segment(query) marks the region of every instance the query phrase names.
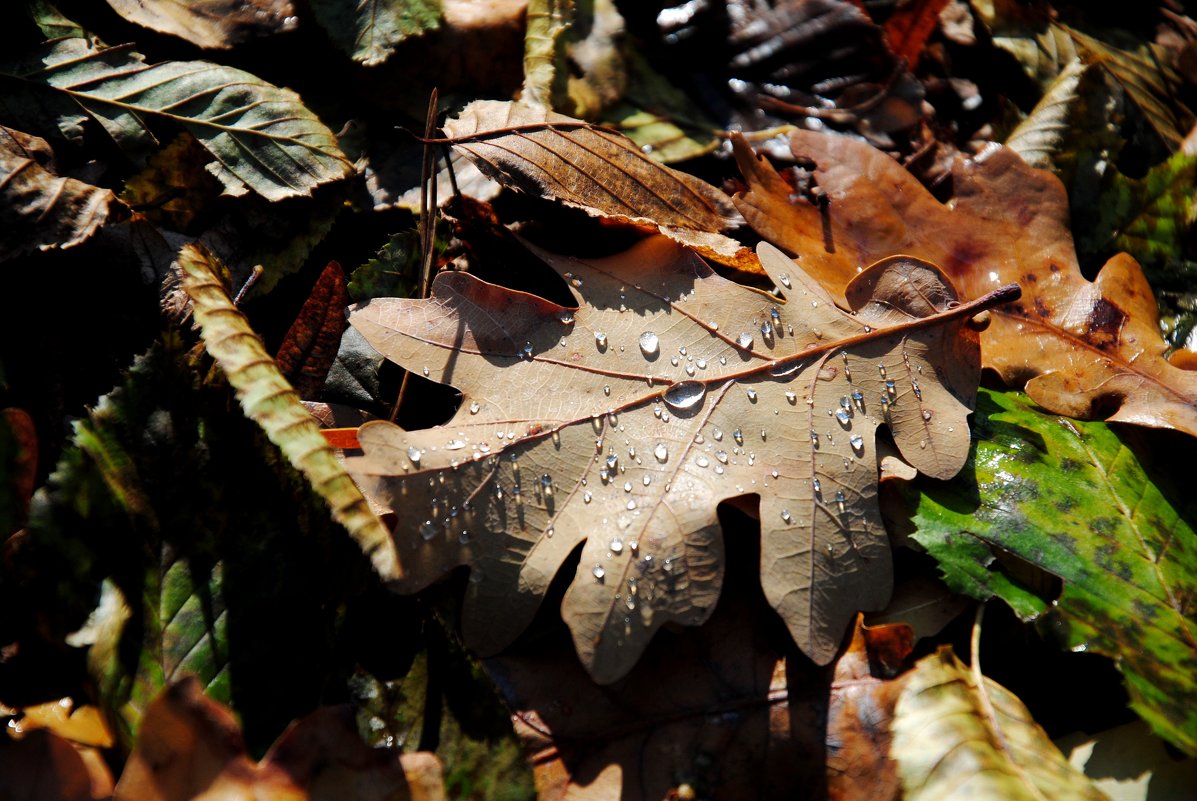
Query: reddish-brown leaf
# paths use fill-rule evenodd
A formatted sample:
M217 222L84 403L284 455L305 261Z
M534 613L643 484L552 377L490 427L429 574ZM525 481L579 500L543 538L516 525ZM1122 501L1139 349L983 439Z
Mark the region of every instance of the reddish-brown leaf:
M825 211L791 196L780 177L741 140L736 143L738 161L751 189L735 200L747 220L766 238L800 257L798 262L835 296L861 267L893 253L909 253L942 266L964 297L975 298L1000 285L1018 281L1025 291L1021 299L993 310L991 326L982 334L983 360L1013 386L1024 387L1036 402L1057 413L1177 429L1197 435L1197 375L1167 362L1154 298L1138 264L1123 253L1112 258L1092 284L1081 275L1074 250L1065 188L1051 173L1031 168L1008 149L995 148L974 159L957 164L952 174L957 197L949 207L939 202L893 159L861 142L799 130L792 135L791 146L796 156L816 162L815 178L830 199Z
M939 14L948 4L949 0L913 0L898 5L882 26L886 43L892 53L899 58L904 59L911 69L916 66L927 40L939 24Z
M288 331L279 349L276 359L282 372L292 383L300 397L311 400L318 396L330 369L336 358L341 336L347 325L343 310L349 302L344 273L338 262L330 261L321 274L296 319Z

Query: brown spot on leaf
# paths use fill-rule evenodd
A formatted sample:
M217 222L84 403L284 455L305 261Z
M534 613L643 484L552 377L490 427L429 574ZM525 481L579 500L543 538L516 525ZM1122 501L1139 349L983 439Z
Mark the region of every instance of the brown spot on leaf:
M1118 306L1104 298L1099 298L1095 303L1087 318L1085 332L1086 338L1099 347L1107 349L1117 344L1121 330L1126 321L1126 314Z

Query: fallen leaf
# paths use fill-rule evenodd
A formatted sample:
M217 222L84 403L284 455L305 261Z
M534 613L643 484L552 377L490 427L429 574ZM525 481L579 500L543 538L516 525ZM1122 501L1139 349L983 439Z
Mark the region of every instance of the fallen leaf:
M280 371L291 381L300 397L311 400L318 398L329 370L336 357L343 331L346 326L344 311L349 299L344 273L339 264L332 260L322 271L307 300L286 334L276 357Z
M110 798L113 786L111 775L103 761L93 749L78 749L66 740L47 730L34 730L17 740L6 734L0 736L0 774L4 777L4 798L24 801L97 801Z
M176 36L202 48L225 49L255 37L284 32L295 28L296 20L290 0L107 0L108 4L120 15L129 21L158 32Z
M1070 763L1091 779L1096 787L1115 801L1188 801L1197 782L1197 757L1181 758L1167 748L1165 741L1151 734L1144 722L1136 721L1089 735L1078 733L1058 739L1055 743L1068 757Z
M1094 801L1109 801L1084 775L1069 764L1016 696L989 679L978 685L977 675L959 662L947 646L921 660L904 681L894 716L892 757L896 760L906 801L963 801L967 799L1001 799L1005 801L1038 801L1043 798Z
M113 794L116 801L186 801L197 797L265 801L320 801L338 799L357 801L441 801L444 797L439 761L431 754L399 754L391 749L372 749L358 737L350 707L324 707L293 723L259 763L247 755L240 728L229 710L205 697L194 679L184 679L167 688L147 709L141 735Z
M9 733L20 736L37 729L46 729L58 736L81 745L108 748L113 745L114 741L100 710L93 706L87 705L76 707L70 697L20 709L20 718L11 722L8 727Z
M662 165L641 152L635 144L620 134L535 106L500 101L474 101L444 127L455 149L465 153L482 171L498 181L533 196L553 199L593 215L645 224L714 233L733 225L738 215L725 194L698 179Z
M86 118L91 117L124 149L138 155L155 147L157 142L143 118L171 120L193 134L216 160L209 168L232 195L252 190L271 200L310 195L315 186L348 176L353 168L337 147L335 136L292 91L274 86L242 70L203 61L170 61L148 66L130 44L98 49L87 40L77 38L52 41L21 63L4 65L0 72L11 87L2 103L12 117L42 121L49 115L49 127L57 126L64 138L78 140Z
M917 64L927 40L934 32L939 25L940 14L948 4L949 0L917 0L898 6L882 25L882 29L887 46L894 55L903 60L913 69Z
M393 55L398 45L409 37L418 36L439 26L441 17L441 4L436 0L362 0L353 4L331 0L311 0L312 16L328 33L334 44L356 61L366 66L376 66L383 63Z
M949 207L940 203L893 159L862 142L796 130L790 143L795 155L816 161L815 177L829 199L826 213L800 199L791 200L785 182L743 143L737 143L738 160L751 188L735 200L751 225L766 238L800 257L800 263L835 296L860 267L893 253L909 253L941 266L965 298L978 297L999 285L1018 281L1025 291L1021 300L992 310L992 323L982 334L984 365L995 369L1008 384L1025 389L1044 408L1075 417L1105 416L1112 421L1173 428L1197 435L1197 374L1175 367L1164 358L1166 347L1157 327L1158 312L1152 292L1135 261L1121 253L1109 261L1092 284L1082 277L1076 260L1064 187L1052 174L1029 167L1010 151L1000 147L956 166L952 174L957 196Z
M150 156L144 169L126 179L121 199L155 225L173 231L188 232L197 221L212 216L222 186L217 178L205 169L212 157L190 133L182 133L168 144Z
M228 376L248 417L259 423L270 438L329 504L334 518L345 527L383 577L394 578L402 574L393 543L320 434L318 425L302 405L242 313L236 308L219 278L220 268L214 257L200 245L187 245L180 252L178 261L183 275L183 286L194 302L194 315L207 349Z
M1051 603L1051 617L1065 646L1110 655L1126 679L1132 707L1163 736L1189 753L1197 753L1197 682L1190 667L1197 661L1197 561L1197 535L1192 528L1193 509L1172 498L1111 428L1103 424L1066 421L1038 412L1024 395L982 390L975 415L976 449L961 477L952 483L910 492L906 497L916 531L911 535L937 559L951 588L982 599L998 595L1024 617L1037 616ZM1024 561L1064 580L1060 598L1038 598L995 558L995 552Z
M1069 130L1068 120L1071 108L1078 99L1077 88L1088 67L1078 59L1068 64L1048 87L1029 115L1018 124L1006 139L1005 146L1016 153L1029 165L1036 168L1049 169L1052 165L1052 157L1059 149Z
M55 175L53 171L53 154L49 145L42 139L0 125L0 261L32 251L74 247L87 240L112 217L117 217L124 208L112 192L72 178Z
M657 236L617 256L588 260L538 254L566 280L581 306L576 310L453 272L437 275L430 300L378 300L356 307L350 321L378 351L412 371L462 390L462 406L445 426L411 433L385 422L368 423L358 433L366 456L347 463L356 480L381 505L405 511L394 542L409 575L397 586L414 591L461 564L472 567L463 620L467 643L486 655L500 651L524 628L561 563L585 540L579 567L562 606L579 654L597 680L608 683L627 673L656 629L669 620L692 625L706 620L718 596L724 565L714 506L725 498L761 493L761 585L804 652L822 664L831 660L856 609L882 607L890 594L888 543L876 504L875 429L887 424L905 459L924 473L944 478L954 475L967 456L969 411L977 382L976 338L965 323L981 306L959 305L934 268L909 259L891 259L866 271L849 287L852 315L843 311L795 265L767 244L761 247L762 262L788 302L720 278L696 256Z
M31 0L23 6L25 11L37 26L47 40L65 37L83 37L89 35L86 31L73 21L64 16L55 6L46 0Z

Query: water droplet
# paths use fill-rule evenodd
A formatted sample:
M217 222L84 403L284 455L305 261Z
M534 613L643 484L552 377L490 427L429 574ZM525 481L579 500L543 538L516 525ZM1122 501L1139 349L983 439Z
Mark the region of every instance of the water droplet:
M472 402L469 407L469 413L472 415L478 413L480 409L480 405L476 402Z
M840 408L835 414L836 418L842 426L847 427L851 424L851 415L846 411Z
M455 439L451 439L445 443L444 448L447 450L457 450L461 449L465 447L465 443L463 441Z
M560 322L565 325L572 325L575 320L574 314L569 311L564 311L559 317Z
M533 357L533 347L530 342L526 342L524 347L521 349L520 354L521 358L530 359Z
M718 331L719 326L718 322L714 321L710 321L708 324L712 331Z
M795 392L791 391L787 391L785 394L786 399L791 405L796 404L797 397Z
M771 476L775 479L779 478L779 471L775 469L771 471Z
M817 448L819 445L820 439L818 434L813 428L810 432L810 437L812 445Z
M632 485L630 481L625 483L623 486L624 491L626 492L630 492L632 488Z
M675 367L679 365L679 360L675 357L671 357L670 360L671 365Z
M634 510L638 507L635 500L628 500L626 507L629 511Z
M641 334L639 338L639 345L643 355L647 358L653 358L659 354L659 338L654 332L646 331Z
M821 483L819 478L814 478L812 484L814 492L817 496L821 496Z
M699 358L696 363L697 368L704 371L707 367L707 360Z
M835 501L837 505L838 511L842 514L845 510L845 494L841 491L837 491L835 494Z
M741 429L736 429L733 433L733 437L737 444L743 445L743 435Z
M920 441L919 445L920 449L925 449L927 446L927 442L924 438L924 440L920 440Z
M701 468L707 468L710 464L709 459L702 455L698 455L695 460L696 465Z
M714 472L718 475L723 475L725 471L724 472L724 467L720 465L716 465L714 468Z
M700 432L695 434L693 441L697 444L702 444L705 442L705 438Z
M695 376L695 369L692 364L688 363L684 368L687 375L691 376Z
M596 564L592 569L592 573L597 583L602 583L605 576L606 572L602 565Z
M737 339L737 344L744 349L751 349L753 342L753 338L750 332L742 332Z
M470 535L467 529L462 529L458 536L459 543L463 545L467 544L470 540Z
M772 324L768 322L766 322L761 325L760 330L762 335L766 341L771 340L773 337L774 332Z
M728 464L728 455L724 450L720 450L715 452L715 458L720 462L724 464Z
M757 398L757 394L756 390L751 388L746 388L746 394L750 402L756 402Z
M609 543L609 549L612 553L617 555L623 552L624 544L622 539L618 537L613 537Z
M926 421L930 421L933 416L933 412L930 410L923 410L922 414L922 418Z
M779 274L778 278L779 280L785 288L791 288L791 282L787 274Z
M878 366L879 373L882 378L885 378L887 374L886 367L883 363Z
M592 500L592 493L589 491L585 491L583 495L583 502L589 504Z
M597 347L601 352L607 349L607 336L604 332L596 331L594 335Z
M684 346L680 346L678 349L679 354L683 356L687 356L687 348Z
M863 438L859 435L852 435L850 438L850 444L854 451L859 453L863 452Z
M430 371L428 367L424 367L422 371L423 375L426 377L430 375Z
M650 474L645 474L642 479L643 485L647 487L651 484L652 478Z
M706 393L706 385L696 381L684 381L675 384L670 387L662 394L662 398L667 405L675 411L691 409L702 402Z
M747 463L749 466L753 466L755 462L755 454L749 453L747 457Z
M606 457L605 463L608 469L611 470L615 470L617 466L618 462L618 458L615 454L611 454Z
M783 509L781 512L781 518L785 523L789 523L792 521L792 517L788 509Z
M662 443L658 443L654 449L654 455L657 460L662 463L666 462L668 458L668 450L666 445Z
M551 497L553 493L553 485L551 477L547 474L544 474L541 479L541 483L545 496Z
M896 385L895 381L891 380L886 380L885 383L886 392L892 396L896 394Z
M839 402L840 407L844 410L851 411L851 404L847 396L842 396Z
M912 388L916 398L921 400L922 395L920 388L917 381L912 381Z
M717 441L722 441L723 437L723 433L721 429L716 427L712 429L712 437Z

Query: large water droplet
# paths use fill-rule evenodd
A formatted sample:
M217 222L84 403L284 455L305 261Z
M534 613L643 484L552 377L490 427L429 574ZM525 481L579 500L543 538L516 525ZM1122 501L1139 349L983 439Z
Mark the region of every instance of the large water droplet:
M696 456L695 463L699 468L705 468L709 466L710 462L708 458L702 455Z
M646 331L639 336L639 345L643 355L647 358L651 358L656 357L659 353L659 338L654 332Z
M742 431L740 429L736 429L733 433L733 437L737 444L742 445L744 440Z
M436 534L436 527L432 520L426 520L419 526L419 531L422 537L426 541L431 540Z
M921 400L922 396L921 390L919 386L917 381L912 381L912 388L916 398Z
M837 491L835 494L835 501L837 505L838 511L842 514L845 510L845 494L841 491Z
M597 348L601 351L605 350L607 346L607 336L604 332L596 331L594 335Z
M683 381L673 385L662 394L662 398L667 405L675 411L691 409L702 402L707 391L704 383L696 381Z
M748 400L755 403L757 399L757 394L756 390L751 388L747 388L746 393Z
M930 421L933 416L933 412L930 410L923 410L922 415L924 421Z
M854 435L850 437L850 444L854 451L859 453L863 452L863 438L859 435Z
M668 458L668 450L666 445L662 443L658 443L654 449L654 455L657 460L662 463L666 462Z
M783 509L781 512L781 518L785 523L789 523L792 521L792 517L788 509Z
M479 413L480 408L480 404L476 402L472 402L469 407L469 412L471 415Z
M589 504L592 500L592 493L589 491L585 491L583 494L583 502Z
M821 483L820 479L816 478L812 481L813 490L816 495L821 495Z
M602 565L596 564L591 571L597 583L602 583L605 576L606 572Z
M737 344L744 349L751 349L753 342L753 337L751 333L747 332L742 332L737 339Z
M842 426L847 427L850 425L851 420L851 416L847 411L840 409L835 414L836 418Z
M791 282L787 274L779 274L778 278L779 280L785 288L791 288Z
M728 455L724 450L720 450L715 452L715 456L718 461L726 465L728 461Z
M791 405L796 404L797 397L795 392L791 391L787 391L785 394L786 399Z
M614 554L618 554L622 553L624 546L622 539L618 537L613 537L609 543L609 549Z
M423 452L418 448L414 446L410 446L407 450L408 457L414 466L418 466Z

